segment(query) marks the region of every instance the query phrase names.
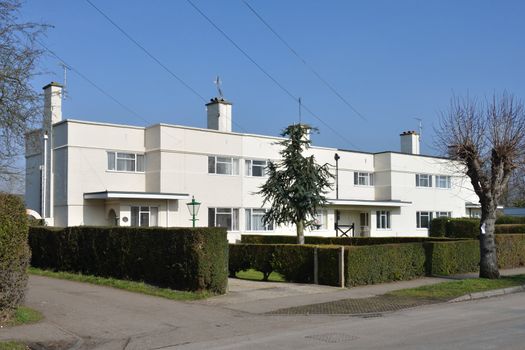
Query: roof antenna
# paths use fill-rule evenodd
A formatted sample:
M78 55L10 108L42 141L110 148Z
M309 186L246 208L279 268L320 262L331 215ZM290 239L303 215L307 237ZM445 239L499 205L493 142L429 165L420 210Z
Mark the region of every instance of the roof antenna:
M60 64L58 65L62 66L63 70L63 85L62 98L65 99L68 97L67 94L67 71L71 69L62 61L58 63Z
M422 139L422 133L423 129L422 120L423 120L422 118L414 117L418 122L419 134L420 142Z
M221 88L222 82L220 79L220 78L217 74L215 81L213 82L217 85L216 86L218 93L218 98L219 96L221 100L222 99L224 98L223 93Z
M298 99L299 116L299 124L303 123L302 122L302 100L300 96Z

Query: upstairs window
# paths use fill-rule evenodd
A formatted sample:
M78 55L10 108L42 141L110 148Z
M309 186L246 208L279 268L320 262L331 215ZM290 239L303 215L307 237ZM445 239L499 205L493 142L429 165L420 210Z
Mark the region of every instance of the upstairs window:
M115 152L107 152L108 160L108 170L116 171L129 172L144 172L144 155L142 154Z
M212 156L208 156L208 173L212 174L235 175L239 175L239 160L236 158L228 157Z
M361 186L373 186L374 184L374 175L373 173L363 172L354 172L354 185Z
M266 176L266 171L267 161L265 160L251 160L247 159L249 160L245 160L245 175L248 176L261 177Z
M266 213L266 209L245 209L245 227L246 231L273 231L273 225L272 223L265 225L263 221L263 217Z
M432 175L426 174L416 174L416 187L432 187Z
M441 188L451 188L451 177L449 176L436 175L436 187Z

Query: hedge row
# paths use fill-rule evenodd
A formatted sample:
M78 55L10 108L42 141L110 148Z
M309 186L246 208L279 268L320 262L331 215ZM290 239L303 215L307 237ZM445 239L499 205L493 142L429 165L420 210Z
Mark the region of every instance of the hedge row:
M28 231L27 220L24 204L20 198L9 194L0 193L0 325L10 319L18 306L23 302L27 283L27 272L26 272L30 257L30 252L27 242Z
M260 244L230 244L230 257L229 268L230 276L234 277L236 273L243 270L254 269L263 273L265 281L273 271L280 273L286 281L301 283L312 283L314 280L314 252L317 247L318 255L318 275L320 284L331 285L338 285L338 247L319 247L311 245Z
M441 217L432 220L429 231L429 236L435 238L439 237L456 238L466 238L477 239L480 231L480 220L475 218L455 218Z
M410 279L425 275L447 275L477 271L480 259L479 242L475 240L461 240L457 241L442 241L362 246L345 246L345 280L348 287L358 285ZM237 271L253 269L269 274L272 270L281 273L287 281L313 282L313 261L314 249L318 248L319 284L339 285L338 272L338 255L340 247L329 246L274 244L238 244L230 246L230 273L233 277ZM496 235L499 268L505 268L525 266L525 235Z
M405 243L418 243L430 241L447 241L451 239L440 237L359 237L333 237L305 236L305 244L320 245L338 245L351 246L374 245L394 244ZM241 243L252 244L296 244L296 236L268 235L241 235Z
M514 234L518 233L525 234L525 224L499 224L495 226L495 233L498 234Z
M78 272L84 274L146 282L153 285L175 289L197 291L206 290L216 293L225 293L227 286L228 247L225 229L217 228L137 228L115 227L92 227L83 226L57 229L42 227L30 227L29 242L33 252L31 266L59 271Z
M525 224L525 217L513 216L501 216L496 220L496 224Z
M355 246L347 248L348 252L346 270L346 285L351 286L367 284L374 284L388 281L405 280L412 279L425 274L425 243L408 243L406 244L395 244L368 246Z

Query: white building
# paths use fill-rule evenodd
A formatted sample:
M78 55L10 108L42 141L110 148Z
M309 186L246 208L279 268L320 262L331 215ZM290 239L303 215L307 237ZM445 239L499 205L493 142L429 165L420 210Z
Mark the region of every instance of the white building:
M281 138L231 132L232 104L222 99L213 99L207 105L208 129L162 124L142 127L62 119L61 112L62 86L52 83L45 87L45 120L43 129L27 134L26 159L26 207L41 213L48 223L55 226L98 225L191 226L191 217L186 205L193 197L202 204L197 217L197 226L228 226L230 242L239 239L241 233L274 234L296 234L291 227L265 227L261 222L262 198L255 193L265 180L264 168L268 159L277 161L279 148L275 143ZM318 214L319 227L306 235L334 236L345 231L356 236L427 236L429 219L438 216L462 217L476 214L478 201L467 178L458 171L457 164L447 159L419 154L419 134L405 131L401 136L401 152L388 152L371 153L312 146L311 151L319 164L330 163L335 165L334 156L338 155L338 185L328 195L329 205Z

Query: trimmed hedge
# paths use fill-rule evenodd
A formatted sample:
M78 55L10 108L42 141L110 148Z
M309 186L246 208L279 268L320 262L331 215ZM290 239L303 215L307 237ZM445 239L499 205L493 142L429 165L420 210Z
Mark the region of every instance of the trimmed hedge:
M411 279L425 275L425 248L423 243L408 243L404 244L393 244L369 246L358 246L348 247L347 263L346 270L346 284L348 287L357 285L382 283L382 282Z
M301 283L312 283L314 280L314 250L317 249L318 253L318 275L320 284L331 285L338 286L338 247L328 247L324 246L320 247L312 245L262 244L230 244L230 259L229 268L230 276L234 277L237 272L244 270L253 269L262 272L265 280L272 271L280 273L286 281Z
M436 242L427 245L427 275L447 275L477 271L479 267L480 255L479 242L475 240L468 240L470 241L450 242Z
M501 217L497 218L496 223L497 225L502 224L525 224L525 217L513 216L499 216Z
M498 234L514 234L518 233L525 234L525 224L499 224L495 226L495 233Z
M10 319L16 309L24 300L27 283L27 268L29 264L30 256L30 251L27 243L28 231L27 218L24 205L21 199L16 196L3 193L0 193L0 325Z
M29 243L33 251L32 266L60 271L76 272L84 274L146 282L153 285L175 289L197 291L206 290L216 293L225 293L227 285L228 247L225 228L160 228L96 227L81 226L64 228L30 227Z
M480 220L475 218L436 218L431 221L429 232L429 236L435 238L443 237L452 238L464 238L477 239L480 232Z
M495 239L496 239L497 252L498 264L500 268L511 268L525 266L525 234L507 234L503 235L496 235Z
M451 239L440 237L358 237L333 237L305 236L305 244L316 245L337 245L352 246L375 245L410 243L418 243L430 241L448 241ZM250 244L296 244L296 236L264 235L241 235L241 243Z

